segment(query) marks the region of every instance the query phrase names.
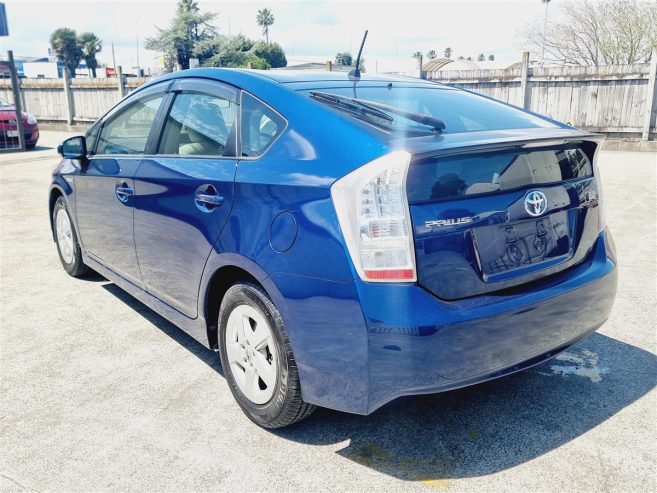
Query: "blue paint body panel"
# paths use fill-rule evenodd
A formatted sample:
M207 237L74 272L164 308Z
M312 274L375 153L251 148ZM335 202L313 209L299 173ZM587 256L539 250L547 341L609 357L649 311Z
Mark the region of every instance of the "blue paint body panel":
M178 79L213 81L253 94L283 116L288 124L261 158L160 156L153 153L158 134L152 133L144 155L124 157L91 156L87 163L65 159L53 173L51 196L64 195L73 217L86 263L208 347L215 341L216 321L210 318L208 293L225 266L243 270L262 285L283 317L298 366L304 400L321 406L365 415L398 396L448 390L512 373L554 356L600 326L609 315L616 290L615 250L609 232L598 227L599 209L584 200L597 189L593 177L541 188L567 199L548 213L568 224L567 244L540 264L503 272L478 271L473 235L486 235L482 227L523 222L515 215L526 189L468 198L461 202L410 203L418 283L368 283L359 279L345 244L331 194L331 184L353 170L401 147L414 156L485 151L563 139L582 140L594 137L545 118L546 126L435 135L403 139L311 99L305 90L355 85L343 74L197 69L167 75L134 91L121 105ZM377 88L392 84L457 91L416 79L364 75L359 85ZM194 198L200 187L211 185L224 202L208 211L198 207ZM472 217L474 222L437 231L422 227L428 221L462 216ZM117 200L114 186L125 183L135 194L125 203Z

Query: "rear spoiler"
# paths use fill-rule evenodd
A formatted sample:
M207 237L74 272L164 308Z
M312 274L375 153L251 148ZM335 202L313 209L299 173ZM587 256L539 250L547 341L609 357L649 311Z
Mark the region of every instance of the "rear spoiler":
M520 149L524 148L557 146L569 143L588 142L596 146L591 150L597 152L604 140L604 135L584 132L576 129L554 128L531 128L475 132L469 132L423 137L396 140L392 143L393 149L403 149L412 154L415 159L420 158L439 155L444 156L474 152Z

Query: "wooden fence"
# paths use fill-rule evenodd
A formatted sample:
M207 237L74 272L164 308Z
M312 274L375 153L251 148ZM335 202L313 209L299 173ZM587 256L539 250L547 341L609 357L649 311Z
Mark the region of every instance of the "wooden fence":
M439 71L422 74L426 78L486 95L568 123L584 130L609 134L615 137L653 139L657 133L656 123L657 115L657 97L655 89L655 74L657 70L657 56L653 56L652 64L616 65L593 67L529 67L525 56L522 68L503 70Z
M653 139L657 133L657 98L654 75L657 71L657 56L653 57L652 64L620 65L593 67L529 67L527 54L520 68L501 70L443 71L423 73L424 77L483 94L543 114L585 130L604 133L614 137ZM119 77L110 79L21 79L23 107L44 122L75 124L92 122L127 93L149 79ZM10 81L0 79L0 97L8 101L12 101Z
M84 124L91 123L104 113L124 96L149 80L148 78L123 77L102 79L94 79L78 78L70 79L67 77L59 79L34 79L24 78L20 80L21 97L24 111L32 113L40 121L45 123ZM0 98L11 103L13 99L11 88L11 82L7 79L0 79Z

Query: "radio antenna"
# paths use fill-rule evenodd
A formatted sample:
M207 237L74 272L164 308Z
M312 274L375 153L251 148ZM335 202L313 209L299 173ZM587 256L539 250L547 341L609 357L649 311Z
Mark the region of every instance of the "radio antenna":
M363 48L368 34L368 30L365 31L359 50L356 60L355 67L348 73L349 77L360 78L361 74L359 66L360 66L360 61Z

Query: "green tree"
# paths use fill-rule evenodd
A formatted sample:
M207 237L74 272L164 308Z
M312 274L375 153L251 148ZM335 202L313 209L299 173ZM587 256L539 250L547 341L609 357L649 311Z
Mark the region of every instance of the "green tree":
M420 59L422 57L422 53L419 51L412 53L412 58L416 59Z
M489 62L490 61L494 61L495 60L495 56L492 54L491 53L488 57Z
M477 60L481 62L486 60L484 59L486 59L485 54L481 53L480 53L477 58Z
M272 68L278 68L287 66L287 62L284 50L282 48L278 43L268 43L258 42L254 48L253 53L259 58L266 60Z
M435 50L429 50L427 53L427 57L429 60L433 60L433 59L437 58L437 55Z
M335 60L335 64L340 65L351 66L353 62L353 59L351 53L347 52L341 52L336 54Z
M202 13L199 8L197 0L179 0L176 8L176 12L170 26L165 29L158 28L158 35L146 39L145 47L150 50L162 52L168 64L173 61L183 69L189 69L189 60L194 54L198 44L212 38L218 34L212 23L218 14L210 12ZM200 58L200 63L204 63L204 59Z
M265 59L258 56L255 52L257 44L254 41L241 34L236 36L228 36L218 35L200 42L197 46L194 53L200 59L204 59L203 65L214 67L246 67L250 62L254 69L267 69L271 67L270 63Z
M56 55L58 60L64 62L66 68L71 78L75 77L77 68L82 58L82 51L78 42L76 31L69 28L59 28L52 33L50 37L50 43L52 48Z
M95 55L102 50L102 42L93 32L85 32L80 34L77 38L78 43L82 53L82 58L85 60L88 70L91 70L92 77L96 78L96 70L99 65Z
M448 59L450 59L452 55L452 51L453 52L451 47L447 47L444 51L444 57Z
M267 43L269 43L269 37L268 39L269 31L269 27L275 23L275 19L270 9L266 8L258 10L256 18L257 24L261 27L263 35L264 35Z

